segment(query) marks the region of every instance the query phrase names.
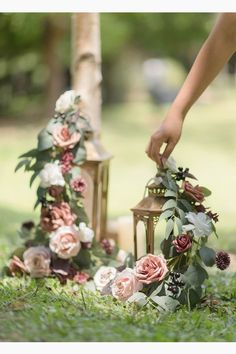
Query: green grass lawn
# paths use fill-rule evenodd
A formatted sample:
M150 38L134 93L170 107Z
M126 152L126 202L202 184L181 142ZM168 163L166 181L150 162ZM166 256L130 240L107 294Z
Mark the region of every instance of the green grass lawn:
M140 309L133 305L127 305L115 301L110 296L103 297L96 293L74 289L70 283L66 287L57 286L54 280L49 280L43 284L28 280L24 281L14 279L10 279L0 282L0 341L28 341L49 342L53 341L74 342L161 342L217 342L231 342L236 341L236 302L235 298L236 280L235 275L224 276L217 274L208 285L208 292L213 294L214 302L209 298L208 303L189 313L185 307L174 313L159 313L153 308Z
M37 288L35 282L12 279L0 280L0 341L236 341L235 293L236 285L235 274L227 272L220 274L213 274L208 284L207 291L217 301L200 309L196 309L190 313L184 308L173 314L159 314L151 308L143 310L118 303L109 298L84 291L84 302L81 291L72 289L71 284L65 287L58 287L52 279ZM210 206L221 215L218 227L220 236L219 240L211 239L216 248L222 248L236 253L235 237L236 233L235 210L236 191L235 187L236 173L235 153L236 149L235 89L221 91L215 90L194 108L187 118L181 142L176 148L174 155L179 164L190 169L199 179L199 183L210 188L213 193L209 200ZM159 124L167 108L141 102L112 106L104 109L103 120L103 142L107 149L115 155L111 163L111 172L109 198L109 218L125 215L130 215L129 209L141 199L146 181L155 174L155 164L146 157L144 151L151 132ZM14 175L14 169L18 155L36 145L36 135L44 122L32 124L22 122L16 125L6 123L0 127L0 160L1 164L0 183L0 266L4 265L10 252L21 242L17 234L21 222L32 218L37 221L38 213L31 210L35 200L35 186L30 190L28 185L29 177L21 171Z

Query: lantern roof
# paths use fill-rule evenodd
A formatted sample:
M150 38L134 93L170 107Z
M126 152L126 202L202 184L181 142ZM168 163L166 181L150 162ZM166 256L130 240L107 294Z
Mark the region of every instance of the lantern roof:
M146 186L148 190L148 196L145 197L134 207L130 210L136 213L147 214L153 214L160 215L162 212L162 207L168 198L163 196L166 190L166 188L164 185L160 184L158 185L154 183L151 184Z
M112 158L112 154L111 154L105 150L105 149L101 143L100 140L96 139L89 139L85 141L85 146L87 154L87 159L88 161L101 162L106 160L110 160Z

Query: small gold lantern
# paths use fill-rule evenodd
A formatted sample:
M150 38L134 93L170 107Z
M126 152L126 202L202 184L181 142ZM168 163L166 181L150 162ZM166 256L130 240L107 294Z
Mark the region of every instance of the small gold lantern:
M112 155L105 150L100 141L92 136L85 142L85 146L87 155L85 163L81 167L82 175L86 182L88 187L84 195L84 204L86 212L90 221L90 227L94 230L96 239L98 241L106 235L107 221L107 207L108 193L109 171L109 165Z
M146 245L146 253L154 253L154 243L155 229L160 216L162 212L162 208L164 204L169 198L165 197L166 187L162 184L155 183L158 181L159 175L157 175L156 178L152 179L154 182L150 184L148 183L145 188L145 192L148 191L148 195L141 200L135 207L130 210L133 212L134 240L134 255L136 260L138 254L137 245L137 235L138 237L137 226L140 220L142 221L145 227Z

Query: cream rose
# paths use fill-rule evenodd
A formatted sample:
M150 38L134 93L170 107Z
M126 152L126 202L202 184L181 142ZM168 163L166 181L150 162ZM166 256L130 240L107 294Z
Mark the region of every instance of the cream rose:
M72 149L76 144L80 140L81 136L79 132L75 132L71 133L67 125L60 125L56 126L52 133L53 138L53 142L55 146L61 147L65 149Z
M94 276L94 282L97 289L101 291L108 283L114 279L117 273L117 270L113 267L105 266L101 266L98 270Z
M201 212L196 214L197 213L190 212L186 214L187 221L188 220L194 227L193 232L195 237L209 236L212 232L212 226L211 219L206 214Z
M59 258L66 259L68 259L75 256L79 253L81 246L79 239L79 233L78 228L74 225L70 226L64 226L60 227L55 231L50 234L50 241L49 246L52 251L57 254Z
M46 188L47 188L53 185L58 186L63 186L65 185L65 181L62 175L60 167L57 163L57 162L53 163L46 163L43 169L40 171L39 175L40 181L41 179L40 185L41 187Z
M67 112L76 108L75 102L76 96L76 94L74 90L70 90L68 91L67 91L60 96L56 102L55 111L62 114L67 113Z
M51 260L50 253L49 249L43 246L37 246L35 247L31 247L24 252L23 256L24 262L27 272L29 272L31 277L34 278L39 278L47 276L50 274L50 262Z
M134 270L130 268L127 268L118 274L113 283L111 287L112 295L117 299L122 300L120 301L125 301L129 298L136 292L137 292L142 289L143 286L141 282L139 282L135 275Z
M91 243L94 237L94 231L88 227L87 227L85 223L81 222L79 225L79 237L81 242L87 243Z
M161 281L165 276L168 271L167 264L166 266L166 261L162 255L156 256L157 255L148 254L136 262L135 270L135 274L138 280L144 284L148 284L152 283L156 281Z

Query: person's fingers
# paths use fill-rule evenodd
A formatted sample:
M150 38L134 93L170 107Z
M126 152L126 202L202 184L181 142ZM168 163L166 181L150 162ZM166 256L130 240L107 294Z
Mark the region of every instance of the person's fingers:
M163 142L160 138L158 141L152 140L151 149L151 156L152 160L153 160L160 166L162 166L161 155L160 153L161 147L163 143Z
M166 161L169 157L174 149L174 148L176 144L172 141L168 142L163 153L162 152L161 161L164 167Z
M150 152L151 144L151 139L150 139L148 144L145 150L145 151L149 156Z

